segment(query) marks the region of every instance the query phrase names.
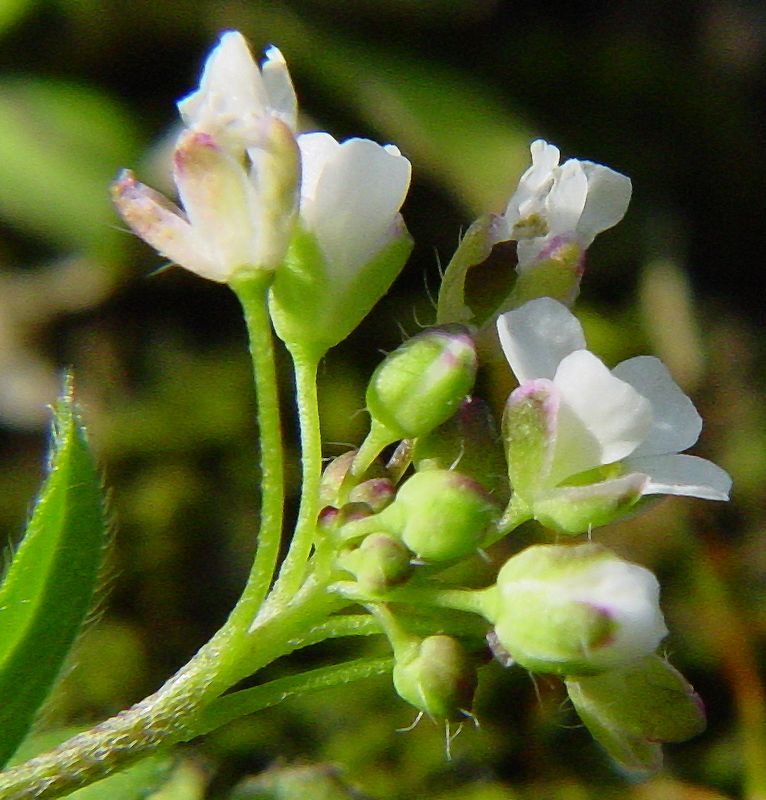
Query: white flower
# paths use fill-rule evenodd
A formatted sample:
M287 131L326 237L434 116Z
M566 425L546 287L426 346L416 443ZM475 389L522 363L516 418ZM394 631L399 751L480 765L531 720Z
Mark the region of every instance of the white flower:
M540 496L556 487L573 495L590 489L574 476L612 464L612 468L595 474L617 479L596 484L605 488L617 482L637 488L641 495L663 494L686 495L715 500L727 500L732 481L728 474L710 461L681 453L697 441L703 423L692 403L673 380L665 366L656 357L632 357L611 371L595 356L586 349L583 331L578 321L565 306L549 298L539 298L498 318L498 331L504 353L521 386L510 396L507 411L535 395L544 416L544 452L534 481L525 478Z
M130 171L125 170L112 187L113 200L119 212L134 232L171 261L211 280L226 282L244 272L274 269L282 263L290 239L296 204L296 177L298 173L298 153L294 138L280 122L270 127L271 141L262 149L259 164L246 167L227 150L222 148L207 134L187 132L180 138L174 157L174 178L183 207L183 211L155 191L137 181Z
M292 352L318 359L330 348L347 337L388 289L402 268L411 249L411 240L399 212L409 186L411 165L392 144L383 146L369 140L354 138L340 143L327 133L318 132L299 135L302 175L300 191L299 220L285 267L277 271L270 293L270 309L275 330Z
M531 145L532 165L524 174L503 215L505 224L502 236L507 240L517 240L518 268L521 272L535 263L548 248L562 241L574 241L586 250L598 234L619 222L625 214L631 195L631 183L628 177L599 164L572 159L559 166L559 149L543 140L536 140Z
M136 180L132 173L125 170L113 187L113 198L118 210L133 231L170 260L206 278L226 283L242 273L274 269L283 263L293 231L297 209L300 157L294 133L297 112L295 95L284 60L276 47L269 50L262 70L257 67L242 36L236 32L226 32L207 60L198 90L177 104L187 127L180 135L174 155L174 178L183 210Z
M408 191L411 174L411 164L394 145L380 145L367 139L353 138L340 143L327 133L315 132L298 136L302 162L302 177L300 193L300 218L304 228L315 236L336 286L340 289L345 280L353 277L357 269L366 264L392 240L403 234L404 226L399 211Z
M222 35L219 43L207 59L198 89L177 104L185 125L192 131L212 135L221 146L243 149L259 143L270 120L278 119L294 133L297 125L297 100L285 60L277 47L269 47L261 69L254 61L244 37L236 31L229 31Z

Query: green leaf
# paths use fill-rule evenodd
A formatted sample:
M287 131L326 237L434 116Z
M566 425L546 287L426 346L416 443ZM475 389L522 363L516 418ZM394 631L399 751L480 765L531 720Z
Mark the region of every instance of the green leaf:
M71 381L67 381L65 391L55 410L49 472L23 539L13 558L0 591L0 763L5 764L30 729L36 713L47 697L79 632L92 603L106 540L107 528L98 474L73 403Z
M138 139L132 118L110 97L90 89L61 81L33 79L1 78L0 83L0 177L0 216L23 232L39 237L55 247L84 251L92 255L108 257L116 237L123 237L114 224L116 219L106 188L119 169L135 157Z

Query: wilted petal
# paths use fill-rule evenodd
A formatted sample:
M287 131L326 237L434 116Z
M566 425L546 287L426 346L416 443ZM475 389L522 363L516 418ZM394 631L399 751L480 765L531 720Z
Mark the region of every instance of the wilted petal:
M221 281L225 279L219 272L218 265L210 258L205 242L198 235L178 208L157 192L137 181L131 171L124 170L112 187L112 197L118 212L136 234L169 260L210 279Z
M675 382L666 366L657 357L641 356L623 361L612 370L613 375L630 384L651 403L654 418L652 428L647 437L632 453L632 457L681 452L696 443L702 428L702 420L691 401Z
M553 378L562 359L571 353L585 347L585 337L580 323L564 305L550 298L544 297L529 302L519 308L501 315L496 322L502 348L510 366L520 384L536 378Z
M632 184L628 177L605 166L588 161L581 161L581 166L587 178L588 186L587 200L581 217L577 225L577 233L584 247L589 247L596 235L617 224L625 215L631 198Z
M332 147L326 139L313 141L303 153L305 157L304 166L310 186L317 169L309 161L316 152L325 164L315 183L313 197L306 205L306 224L316 236L331 268L339 277L368 262L391 237L391 229L406 195L410 180L411 163L393 146L384 147L367 139L350 139L340 144L334 153L328 154Z
M728 500L732 482L727 472L708 460L693 456L680 454L630 458L625 460L624 465L626 469L647 474L650 479L644 491L645 494L669 494L721 501Z
M552 477L560 480L591 468L617 461L632 453L644 439L652 426L652 411L649 401L627 383L615 377L598 358L586 350L578 350L563 359L556 372L553 383L561 390L562 399L559 421L558 439Z

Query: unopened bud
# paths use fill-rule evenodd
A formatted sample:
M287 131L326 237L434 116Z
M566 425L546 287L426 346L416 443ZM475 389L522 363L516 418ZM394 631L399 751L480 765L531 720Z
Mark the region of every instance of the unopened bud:
M645 568L622 560L606 548L592 543L576 546L542 545L530 547L510 559L498 573L494 610L490 611L497 638L516 662L533 672L567 675L589 675L628 665L654 652L667 631L659 605L659 587L655 576Z
M411 555L408 549L398 540L384 533L374 533L367 536L358 548L341 553L339 564L354 575L361 589L372 597L385 594L389 589L406 581L412 572Z
M391 440L417 437L429 432L453 415L461 402L471 392L477 368L477 358L474 344L466 328L459 325L449 325L424 331L413 337L387 356L374 372L366 394L367 407L374 424L381 426L389 433Z
M468 654L458 640L446 635L434 635L426 638L414 649L396 663L393 670L394 686L400 697L435 720L455 720L465 716L471 708L477 683L476 670Z
M376 531L384 531L399 538L412 552L425 561L444 561L469 555L480 546L492 524L500 516L497 505L483 487L471 478L455 471L434 469L414 474L400 488L393 503L375 516L349 524L342 532L342 538L354 538Z

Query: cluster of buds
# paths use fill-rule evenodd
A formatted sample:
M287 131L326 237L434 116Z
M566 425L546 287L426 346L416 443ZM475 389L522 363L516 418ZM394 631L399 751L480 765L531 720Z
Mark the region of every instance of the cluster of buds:
M702 419L657 358L633 358L610 370L586 348L582 327L569 309L578 292L586 251L597 234L615 225L626 211L632 189L629 179L605 166L573 159L559 165L559 149L539 139L531 145L532 162L501 214L483 216L470 228L446 271L437 309L437 327L422 332L391 353L373 373L365 399L372 425L362 446L330 463L322 477L315 542L332 543L334 590L364 605L376 618L393 646L395 691L423 714L448 721L470 714L476 679L476 639L450 632L448 614L473 612L494 654L505 663L561 677L579 714L596 739L623 765L642 771L656 768L660 742L687 739L705 723L699 700L685 680L655 652L666 633L655 576L596 544L541 544L522 550L500 567L491 586L469 591L451 583L443 568L482 552L523 522L534 520L556 534L581 535L639 508L643 498L663 493L726 500L730 486L729 475L709 461L682 453L699 438ZM268 277L268 306L273 326L296 359L314 363L351 332L392 283L412 246L399 211L409 186L411 165L396 147L358 138L340 142L325 132L298 133L297 102L284 58L272 47L259 68L240 34L229 32L209 58L198 90L178 104L184 126L175 150L174 175L183 211L125 172L113 187L116 206L129 225L165 257L207 278L239 286L253 278ZM518 384L506 402L499 433L490 407L472 395L484 341L496 335ZM513 242L515 284L487 309L472 308L465 289L467 272L499 245ZM408 615L427 606L434 630L423 638L408 629ZM386 468L376 460L391 445L398 445Z

